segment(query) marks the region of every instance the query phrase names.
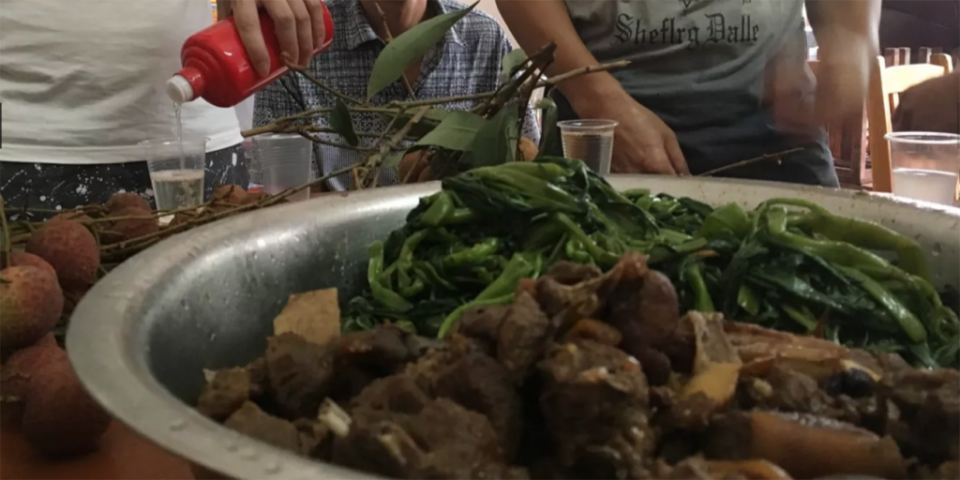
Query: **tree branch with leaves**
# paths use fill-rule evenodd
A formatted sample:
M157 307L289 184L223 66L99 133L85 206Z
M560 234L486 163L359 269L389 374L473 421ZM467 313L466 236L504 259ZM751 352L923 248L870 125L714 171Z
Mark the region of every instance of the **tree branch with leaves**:
M555 46L551 43L529 57L521 50L510 51L503 59L500 85L496 90L442 98L395 101L382 105L372 103L373 97L397 81L405 80L406 69L438 44L453 26L476 7L476 3L467 8L443 14L425 21L398 36L390 39L373 65L365 98L356 98L340 93L303 69L291 66L291 70L337 99L335 105L301 112L243 132L245 137L274 133L297 133L315 142L363 153L363 160L356 165L354 188L371 188L377 185L378 172L383 168L396 168L404 157L412 152L426 151L432 171L437 178L457 173L473 167L503 163L523 159L520 153L520 135L523 125L524 111L535 89L551 86L577 76L624 67L629 63L624 61L583 68L549 78L543 78L543 72L553 62ZM556 106L548 98L536 106L543 111L542 134L538 152L550 151L557 144L556 123ZM376 113L386 119L386 127L381 132L360 132L355 129L353 117L362 113ZM469 111L448 110L449 105L466 101L477 102L477 106ZM322 138L316 134L336 134L343 142Z

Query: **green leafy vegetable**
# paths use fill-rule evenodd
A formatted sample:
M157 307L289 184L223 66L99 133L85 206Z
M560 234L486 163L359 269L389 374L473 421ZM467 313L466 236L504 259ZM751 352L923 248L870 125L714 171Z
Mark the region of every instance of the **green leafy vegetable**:
M960 319L944 302L928 280L929 266L915 241L874 223L835 215L811 202L789 199L772 199L749 211L733 204L712 207L696 200L641 190L619 192L579 162L546 156L533 162L517 162L481 167L444 179L442 192L423 198L401 227L384 242L371 245L368 275L369 289L348 305L344 329L368 329L387 319L403 323L423 335L445 335L471 306L510 303L521 279L538 277L560 260L610 267L628 250L646 253L652 266L667 275L675 285L682 310L720 311L728 318L801 334L813 334L854 347L897 352L915 364L932 367L960 365ZM894 263L881 254L897 256Z

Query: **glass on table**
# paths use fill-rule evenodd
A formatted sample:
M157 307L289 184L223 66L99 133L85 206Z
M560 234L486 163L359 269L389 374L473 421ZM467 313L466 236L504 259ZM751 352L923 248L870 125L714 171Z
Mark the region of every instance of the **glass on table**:
M302 186L312 180L313 142L298 134L272 134L256 136L245 140L244 147L248 162L251 167L251 182L262 186L262 192L269 194L278 194L288 189ZM309 199L309 189L305 189L287 198L292 201Z
M186 137L182 139L175 138L148 140L140 143L150 174L157 210L170 210L200 206L204 201L204 164L207 139L203 137Z
M892 193L899 196L953 206L957 205L958 181L960 174L960 135L928 132L896 132L885 135L891 150L892 186Z
M560 130L563 153L566 158L581 160L592 170L601 175L607 175L610 171L614 136L614 132L618 122L611 120L595 119L560 121L557 125Z

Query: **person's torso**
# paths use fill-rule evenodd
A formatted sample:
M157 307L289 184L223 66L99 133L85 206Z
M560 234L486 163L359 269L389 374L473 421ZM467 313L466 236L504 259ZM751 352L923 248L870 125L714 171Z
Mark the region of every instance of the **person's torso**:
M0 15L0 98L3 104L4 130L0 160L59 163L110 163L142 159L137 143L145 139L174 137L177 133L173 103L165 96L164 83L180 66L180 48L187 37L211 24L211 12L208 0L168 0L131 2L127 0L85 0L81 2L65 2L61 0L5 0ZM208 137L208 152L240 143L238 123L234 109L219 109L200 100L182 105L183 135Z
M612 72L628 93L663 119L677 134L693 169L704 170L750 157L766 144L777 144L785 134L774 124L771 109L774 82L778 82L777 99L791 102L797 108L812 108L814 81L806 66L807 53L801 0L565 0L573 23L585 44L600 62L629 59L631 66ZM735 158L720 158L714 151L736 145L743 154L731 153ZM818 142L816 131L809 136Z

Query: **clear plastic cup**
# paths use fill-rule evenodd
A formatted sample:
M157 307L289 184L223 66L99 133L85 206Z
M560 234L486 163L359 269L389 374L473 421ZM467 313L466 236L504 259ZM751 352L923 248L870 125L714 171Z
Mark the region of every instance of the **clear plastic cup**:
M894 132L886 135L891 151L892 183L892 193L899 196L953 206L957 205L958 181L960 174L960 135L928 132Z
M560 130L563 152L566 158L582 160L591 170L604 176L610 172L614 134L618 122L612 120L594 119L576 120L562 121L557 124Z
M277 194L290 188L299 187L311 181L313 177L312 172L313 142L297 134L275 134L252 137L243 143L250 167L251 183L261 185L264 193ZM287 198L292 201L309 199L310 193L309 189L305 189Z
M200 206L204 201L204 164L207 139L203 137L186 137L181 140L177 138L159 139L140 142L150 174L157 210L169 210Z

